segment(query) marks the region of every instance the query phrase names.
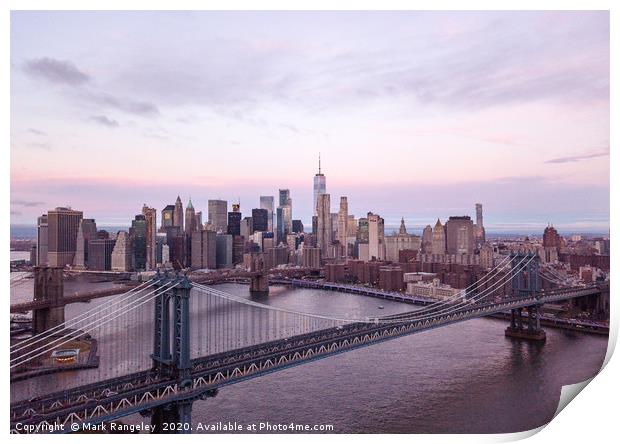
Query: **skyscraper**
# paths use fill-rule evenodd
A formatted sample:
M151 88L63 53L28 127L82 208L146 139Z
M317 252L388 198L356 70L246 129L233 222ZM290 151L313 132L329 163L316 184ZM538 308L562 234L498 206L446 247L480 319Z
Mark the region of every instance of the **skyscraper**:
M320 152L319 157L318 173L314 176L313 193L313 215L316 216L318 215L317 205L318 195L326 193L326 178L321 172L321 165Z
M76 250L76 245L78 228L84 214L80 211L77 211L67 207L57 207L56 209L48 211L48 264L52 267L61 267L72 264Z
M48 265L48 218L47 214L43 214L43 215L37 218L37 256L36 265Z
M146 225L146 266L147 270L155 269L157 264L157 254L156 239L157 231L156 210L144 204L142 209L142 213L145 217Z
M216 234L214 231L201 229L203 230L194 231L191 235L191 266L195 269L216 269Z
M340 206L338 216L337 238L341 245L342 246L344 258L347 258L348 254L348 244L347 240L348 226L348 204L346 195L340 198Z
M208 200L208 222L216 232L220 232L227 233L227 201L223 200L216 199L214 200Z
M428 254L432 254L433 228L429 225L428 225L423 229L422 242L421 249L422 253Z
M447 254L473 254L474 246L474 235L473 222L469 216L451 216L445 225L446 247Z
M279 189L279 206L283 206L289 204L290 196L290 190L288 189Z
M115 240L109 238L109 233L104 230L99 230L97 233L97 238L89 240L89 257L88 266L90 270L103 271L111 270L111 262L112 254L115 244Z
M175 206L173 205L167 205L162 211L162 219L161 226L162 230L163 228L175 226L174 223L174 218Z
M74 257L73 265L78 269L85 269L88 265L88 247L90 239L96 238L97 234L97 227L94 219L81 219L76 240L76 253Z
M190 197L187 207L185 211L185 229L187 233L193 232L196 228L196 214Z
M446 238L444 228L439 219L438 219L433 229L432 238L432 254L441 255L445 254L446 250Z
M278 225L277 230L278 237L277 242L286 242L286 235L292 232L292 200L290 196L290 189L279 189L279 205L277 209L277 221Z
M330 210L330 194L318 194L317 199L317 245L321 250L322 257L329 257L330 249L332 242L332 222Z
M476 209L476 223L474 227L475 237L475 243L479 246L485 243L485 231L483 223L483 215L482 204L476 203L475 207Z
M260 208L267 210L268 214L268 227L267 231L273 231L274 227L274 196L260 196Z
M147 248L147 224L146 217L141 214L135 216L131 226L130 233L131 248L133 256L132 266L137 270L146 270Z
M184 228L183 211L183 205L179 195L177 198L174 206L173 221L173 226L179 226L181 232Z
M132 245L129 234L125 231L119 231L116 237L116 241L112 251L111 262L111 270L116 271L132 271L133 256Z
M368 222L368 239L369 259L381 260L385 259L384 229L384 220L379 215L369 212L367 216Z
M259 231L264 232L268 231L268 211L265 209L258 209L254 208L256 209L252 209L253 229L255 231Z
M235 204L232 205L233 211L228 213L227 234L234 236L239 236L241 232L240 228L241 224L242 215L239 205Z

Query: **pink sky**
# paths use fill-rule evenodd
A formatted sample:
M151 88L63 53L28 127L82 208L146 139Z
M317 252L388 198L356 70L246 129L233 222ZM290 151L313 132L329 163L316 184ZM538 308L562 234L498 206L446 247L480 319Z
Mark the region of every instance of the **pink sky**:
M551 221L579 230L607 230L609 222L609 17L607 12L321 13L41 13L13 12L11 26L11 223L33 224L38 215L55 206L72 205L104 224L128 221L145 202L160 209L180 195L205 211L208 198L241 199L244 211L257 206L259 194L277 195L277 188L291 188L294 217L309 222L312 179L320 150L333 203L346 194L357 216L373 210L391 220L403 216L414 225L460 213L472 214L475 201L483 202L489 225L539 227Z

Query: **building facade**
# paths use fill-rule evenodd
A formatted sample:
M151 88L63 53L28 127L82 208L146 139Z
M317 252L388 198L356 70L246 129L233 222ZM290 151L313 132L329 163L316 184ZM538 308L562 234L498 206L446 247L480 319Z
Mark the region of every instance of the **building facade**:
M132 243L128 232L124 231L119 231L116 237L116 241L112 251L111 262L111 271L129 271L133 270L132 261L133 263L133 258Z
M212 229L217 232L227 233L227 201L223 200L215 199L217 200L208 200L208 224L211 225Z
M56 209L48 211L47 217L48 229L48 263L50 267L62 267L73 264L76 248L77 235L80 223L83 217L83 213L67 207L57 207Z

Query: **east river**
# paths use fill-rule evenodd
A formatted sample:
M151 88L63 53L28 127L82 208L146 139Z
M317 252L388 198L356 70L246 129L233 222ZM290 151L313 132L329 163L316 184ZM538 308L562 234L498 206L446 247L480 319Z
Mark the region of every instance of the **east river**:
M511 339L504 337L505 321L485 318L465 322L373 345L266 375L222 388L216 397L193 403L193 429L209 427L220 423L253 424L330 424L334 433L496 433L528 430L547 423L556 411L562 385L580 382L595 375L602 365L607 346L607 337L547 328L547 342L541 345ZM270 294L259 302L292 310L341 316L382 315L413 310L411 305L348 294L313 290L272 287ZM12 385L11 399L19 399L24 384L62 389L71 376L56 374L44 376ZM133 318L137 336L143 337L145 344L150 344L151 326L141 318ZM67 319L104 302L109 298L103 298L87 304L73 304L67 308ZM217 288L248 298L248 286L225 283ZM115 366L106 352L105 340L101 337L100 354L104 368ZM123 419L124 423L137 424L149 419L136 415ZM204 330L198 338L192 331L192 342L206 338ZM201 311L196 317L205 318Z

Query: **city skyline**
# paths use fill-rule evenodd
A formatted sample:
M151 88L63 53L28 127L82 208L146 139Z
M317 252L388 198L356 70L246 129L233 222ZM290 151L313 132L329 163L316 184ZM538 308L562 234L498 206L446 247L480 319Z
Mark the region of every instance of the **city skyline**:
M293 216L308 226L312 215L312 182L319 150L332 201L347 195L351 214L379 213L393 226L404 216L409 225L423 225L452 215L473 214L473 202L485 203L486 225L490 231L539 231L550 222L565 231L608 232L609 226L609 17L607 12L435 13L165 13L50 13L16 12L12 14L11 63L11 223L33 225L42 213L57 206L72 205L107 225L123 224L137 214L143 202L159 211L178 194L204 211L208 199L240 200L244 212L259 207L259 195L276 195L279 188L289 188L294 201ZM261 26L279 14L284 26L277 28ZM320 23L324 32L319 35L303 31ZM161 52L148 52L146 42L160 44ZM169 160L170 151L178 155L177 165Z

